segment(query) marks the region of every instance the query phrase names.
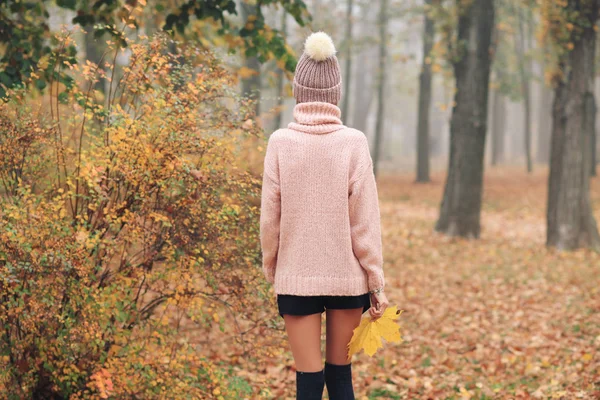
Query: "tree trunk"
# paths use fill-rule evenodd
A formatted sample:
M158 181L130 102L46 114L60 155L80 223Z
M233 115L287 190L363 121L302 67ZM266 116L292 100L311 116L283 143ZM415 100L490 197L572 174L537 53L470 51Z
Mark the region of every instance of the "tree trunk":
M597 133L594 125L591 135L590 150L591 153L590 158L591 168L590 175L593 177L597 176ZM597 105L595 109L594 107L594 113L598 110L597 109ZM595 113L594 115L594 119L595 117Z
M379 26L380 30L379 57L378 80L378 94L376 122L373 161L374 174L377 175L384 121L384 110L385 106L384 101L384 92L386 80L387 43L387 20L388 22L387 10L388 0L380 0L380 5Z
M589 152L588 160L586 160L589 165L590 173L590 177L596 175L596 162L595 157L596 137L595 124L597 113L597 105L593 91L588 91L585 100L585 113L584 132L587 133L589 142L586 142L585 145Z
M374 88L371 65L372 56L373 51L369 49L359 54L363 61L357 64L357 68L355 76L354 95L354 109L352 123L355 128L365 133L367 129L367 122L370 109L373 102L374 94Z
M491 164L494 166L503 161L504 155L505 131L506 105L504 95L498 90L493 90L491 129Z
M592 176L597 176L597 166L600 161L598 157L598 151L600 147L600 142L599 144L598 136L600 133L600 119L596 118L596 122L594 132L592 136L592 143L593 147L592 156ZM600 78L597 77L595 80L595 95L597 99L600 94Z
M366 132L367 128L367 122L369 115L369 111L373 102L373 80L372 82L369 66L369 61L359 62L357 66L356 77L356 85L354 85L354 111L352 121L355 128L362 132ZM370 52L368 51L361 53L362 57L368 56Z
M590 129L592 128L590 149L591 153L591 176L597 176L597 161L598 163L597 154L597 150L598 142L597 137L598 133L597 126L597 119L595 114L593 119L595 122ZM593 110L595 112L597 108ZM596 71L594 71L595 76Z
M485 141L487 124L487 108L491 61L492 63L491 38L494 25L494 0L479 0L461 6L458 0L457 5L464 9L459 12L457 39L457 50L460 56L454 64L454 72L456 83L456 90L450 130L450 152L448 173L439 217L435 229L450 235L458 235L466 237L480 237L480 214L482 198Z
M373 71L373 65L378 49L371 46L365 48L361 47L359 53L355 55L362 61L356 64L355 72L352 77L354 84L352 89L353 95L353 109L351 121L353 127L363 132L367 133L368 127L368 117L373 103L375 87L375 79ZM357 37L363 37L370 35L371 27L367 24L358 24L359 30ZM361 8L359 10L361 17L366 19L371 18L372 14L375 10L371 7ZM354 49L357 51L359 42L355 41Z
M430 182L430 177L429 135L430 110L432 87L432 74L430 56L434 38L434 21L430 18L428 12L433 0L425 0L424 22L423 35L423 55L421 67L419 86L417 137L417 151L416 182Z
M260 70L261 64L257 57L254 56L250 57L245 57L244 63L244 67L257 72L249 77L242 80L242 95L252 100L255 106L255 115L259 117L260 111L260 97L261 83ZM247 21L249 16L256 15L257 9L261 5L252 5L242 1L241 4L241 13L243 21Z
M598 15L598 5L597 1L570 0L567 7L589 20L579 28L572 31L570 41L575 47L560 60L560 69L565 72L564 79L556 85L553 105L552 136L548 193L547 220L547 246L568 250L583 247L600 248L600 237L591 205L590 190L591 153L589 149L595 118L596 109L593 90L596 35L593 27Z
M542 82L540 89L540 98L538 118L537 153L537 162L545 164L549 163L551 132L552 127L551 123L552 119L552 100L553 94L551 89Z
M285 75L283 69L279 68L277 72L277 82L276 86L277 94L277 112L275 120L275 130L281 128L282 120L283 109L283 105L285 97L284 92L284 83ZM282 8L281 26L281 30L284 36L287 36L287 14L286 10Z
M522 10L520 5L516 5L514 9L517 19L518 33L515 37L515 44L518 61L518 65L524 110L524 146L527 172L532 172L531 142L531 129L530 92L529 77L531 73L530 63L526 60L526 35L530 33L525 32Z
M345 79L343 93L342 92L343 99L341 113L342 111L342 120L348 124L349 116L348 117L349 99L352 64L352 48L353 16L353 8L354 0L347 0L346 27L345 35L346 45L346 55L344 77Z

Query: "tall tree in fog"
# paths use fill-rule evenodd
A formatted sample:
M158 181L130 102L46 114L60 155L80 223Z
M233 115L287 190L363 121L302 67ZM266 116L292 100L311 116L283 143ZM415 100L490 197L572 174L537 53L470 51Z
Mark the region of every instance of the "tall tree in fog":
M368 56L374 52L369 49L361 53L362 61L356 65L355 82L353 90L353 101L354 103L352 115L352 125L357 129L367 133L368 125L368 120L369 112L373 103L375 87L375 80L372 73L373 68L371 68L374 63Z
M544 60L541 60L540 68L541 70L541 80L539 87L537 110L537 150L536 159L538 163L548 164L550 157L550 149L552 122L552 111L553 91L549 82L546 81L545 71L548 63ZM543 39L539 44L544 55L551 52L551 48Z
M244 60L244 65L249 76L242 77L242 95L247 97L253 100L255 105L255 112L258 116L260 112L260 97L261 83L260 70L261 64L256 56L246 56ZM252 16L256 16L258 11L258 7L260 7L260 2L256 5L248 3L245 1L241 1L240 6L243 21L248 21L248 18Z
M530 92L531 66L529 58L526 53L532 47L526 45L527 42L531 43L530 38L532 32L526 32L525 25L529 16L530 8L533 6L530 1L526 1L524 5L516 4L514 6L514 16L516 20L517 32L514 36L516 52L518 59L518 66L522 99L524 110L524 135L523 139L527 172L532 172L531 140L532 136L531 129L531 107ZM527 11L523 10L523 5L528 7Z
M277 89L277 112L275 120L275 129L281 128L282 120L283 108L284 98L285 100L284 90L285 76L283 67L280 67L277 72L276 91ZM281 25L281 31L284 36L287 36L287 14L286 10L282 8Z
M384 121L384 117L385 101L384 97L386 80L386 76L387 48L388 0L380 0L379 27L379 63L377 83L377 109L376 120L375 137L373 160L374 174L377 175L381 146Z
M537 149L537 156L536 158L538 162L546 164L549 162L550 154L550 146L552 123L552 101L553 91L543 80L540 85L538 110Z
M557 26L552 26L552 33L560 32L561 37L551 36L552 40L560 45L566 45L559 59L558 68L562 71L557 80L554 93L552 125L552 136L548 193L547 220L547 245L563 249L571 249L587 246L600 249L600 237L591 204L590 193L591 152L590 147L594 130L596 111L594 92L594 68L596 44L596 32L594 27L598 17L600 4L597 0L569 0L563 14L566 20ZM568 42L562 42L564 35L568 35ZM562 28L572 23L570 30ZM555 20L547 23L553 24Z
M600 129L598 129L598 124L599 120L596 116L596 123L595 121L594 131L591 136L592 142L590 147L591 153L591 176L597 176L597 171L598 157L597 153L598 143L598 136ZM600 79L595 79L595 88L596 86L595 95L597 96L599 95L600 83Z
M507 148L507 136L510 135L512 140L515 136L515 130L519 135L521 131L507 121L508 113L507 105L509 101L515 102L524 100L523 94L529 94L528 81L530 73L519 67L524 65L525 52L523 46L522 56L515 55L515 47L520 47L520 39L518 29L514 29L518 6L514 4L519 0L495 2L494 18L496 26L492 34L492 43L493 53L491 93L489 97L491 103L489 109L491 113L489 120L490 126L491 164L495 165L505 162L511 155ZM525 127L530 126L530 123L524 123ZM523 103L530 104L529 99ZM526 142L529 136L525 134Z
M352 52L353 48L352 43L353 37L353 10L354 0L347 0L346 24L345 33L345 61L344 74L345 80L343 94L343 99L341 113L342 111L342 119L347 121L348 117L349 97L352 66Z
M373 65L376 59L377 48L371 45L371 39L370 34L371 24L367 22L372 18L371 13L378 11L366 5L359 3L360 7L359 11L362 18L356 22L359 32L353 43L353 47L356 58L361 60L356 66L353 78L354 82L352 90L353 94L352 121L352 125L357 129L367 133L368 127L368 116L372 106L374 97L376 78L373 73Z
M452 235L458 235L468 237L479 237L484 163L483 165L487 122L488 91L492 59L491 40L495 17L493 0L480 0L471 2L455 2L459 8L456 41L452 42L453 64L456 87L450 130L450 147L449 166L439 218L436 225L436 230Z
M432 65L430 55L434 39L434 20L429 16L432 0L425 0L424 12L423 43L423 51L419 84L418 109L417 138L417 155L416 178L416 182L430 182L430 177L429 133L430 111L432 88L431 82L432 80Z
M507 79L506 72L506 41L502 39L506 36L499 29L495 29L492 33L492 46L494 49L494 57L492 65L492 83L490 86L491 94L489 98L491 102L489 109L491 113L489 120L490 124L491 165L495 166L504 160L505 140L506 97L506 93L508 85L506 83ZM501 9L498 7L495 12L495 19L500 22L502 18Z
M504 95L499 88L492 89L491 122L490 132L491 148L491 165L496 165L502 161L504 156L505 129L506 109L506 100Z

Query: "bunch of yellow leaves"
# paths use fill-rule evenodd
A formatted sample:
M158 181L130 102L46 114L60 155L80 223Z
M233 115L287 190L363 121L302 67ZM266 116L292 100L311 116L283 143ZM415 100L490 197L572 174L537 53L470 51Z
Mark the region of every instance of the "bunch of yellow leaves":
M369 317L362 319L360 325L354 329L352 337L348 345L348 360L350 360L353 354L358 353L362 348L371 357L378 349L383 347L382 338L389 342L401 342L400 327L397 321L400 315L405 310L398 310L397 306L393 306L387 308L381 317L376 319Z

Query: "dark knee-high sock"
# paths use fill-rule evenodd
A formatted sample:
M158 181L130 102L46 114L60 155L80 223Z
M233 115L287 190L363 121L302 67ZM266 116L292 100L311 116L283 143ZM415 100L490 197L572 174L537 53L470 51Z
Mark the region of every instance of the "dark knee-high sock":
M326 360L324 370L325 380L330 400L355 400L352 382L352 372L351 363L344 365L329 364Z
M324 368L320 371L316 372L308 372L296 371L296 383L297 391L296 400L322 400L322 397L325 383L324 378Z

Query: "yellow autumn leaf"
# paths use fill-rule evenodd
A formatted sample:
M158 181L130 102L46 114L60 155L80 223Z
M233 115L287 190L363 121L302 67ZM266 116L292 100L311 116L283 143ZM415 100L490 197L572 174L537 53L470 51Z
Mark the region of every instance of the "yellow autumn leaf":
M381 317L375 320L370 317L363 318L359 326L354 329L353 335L348 345L348 360L362 349L371 357L378 349L383 347L382 338L389 342L401 342L400 327L396 321L404 310L398 310L397 306L393 306L387 308Z

